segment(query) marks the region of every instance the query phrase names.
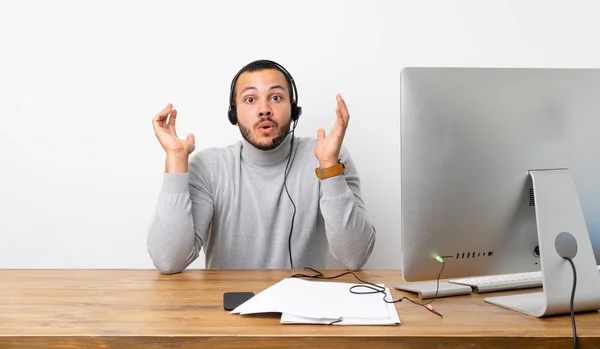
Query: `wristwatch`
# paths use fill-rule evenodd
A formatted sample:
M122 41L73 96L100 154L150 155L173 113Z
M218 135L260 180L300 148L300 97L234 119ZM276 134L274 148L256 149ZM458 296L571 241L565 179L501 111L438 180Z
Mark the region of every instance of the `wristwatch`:
M320 179L324 179L342 174L345 172L345 165L340 161L342 160L338 160L338 164L332 167L322 169L324 168L317 167L315 170L316 176Z

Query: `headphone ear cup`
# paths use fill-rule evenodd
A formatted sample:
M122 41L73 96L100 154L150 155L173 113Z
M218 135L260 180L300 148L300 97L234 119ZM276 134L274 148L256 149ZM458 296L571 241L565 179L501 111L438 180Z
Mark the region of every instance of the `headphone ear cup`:
M296 102L293 102L291 105L291 117L293 121L297 121L299 118L302 112L302 108L299 106L297 106Z
M228 118L232 125L235 125L237 122L237 116L235 107L230 106L228 112Z

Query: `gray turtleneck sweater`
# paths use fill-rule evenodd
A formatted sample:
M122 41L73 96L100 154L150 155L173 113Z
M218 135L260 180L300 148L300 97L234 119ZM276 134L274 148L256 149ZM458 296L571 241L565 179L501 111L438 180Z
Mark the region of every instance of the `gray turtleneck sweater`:
M339 157L345 165L345 174L321 180L316 177L315 170L319 163L314 154L316 139L292 137L288 136L280 146L270 151L259 150L243 139L228 147L204 149L191 155L187 174L164 174L155 214L148 231L147 246L152 262L161 273L168 274L181 272L198 257L200 249L204 248L207 268L242 268L262 269L290 267L288 240L295 208L288 196L288 191L296 208L291 237L291 249L294 268L325 268L328 251L349 270L361 269L371 254L375 240L375 230L369 219L361 195L359 178L353 161L343 146ZM286 182L287 192L284 186L284 173L290 152L292 147L289 171Z

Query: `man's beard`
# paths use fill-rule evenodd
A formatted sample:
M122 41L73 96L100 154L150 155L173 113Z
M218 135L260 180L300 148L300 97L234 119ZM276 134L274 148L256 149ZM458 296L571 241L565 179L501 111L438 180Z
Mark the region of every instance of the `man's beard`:
M286 134L290 131L291 123L287 123L281 127L278 126L280 125L269 117L260 119L255 125L254 124L252 129L247 128L241 124L238 124L241 134L244 139L255 147L261 150L266 150L264 151L275 149L281 142L276 143L278 144L273 143L272 139L265 137L261 137L261 139L256 139L252 133L261 122L268 121L274 124L276 129L280 132L274 136L277 137Z

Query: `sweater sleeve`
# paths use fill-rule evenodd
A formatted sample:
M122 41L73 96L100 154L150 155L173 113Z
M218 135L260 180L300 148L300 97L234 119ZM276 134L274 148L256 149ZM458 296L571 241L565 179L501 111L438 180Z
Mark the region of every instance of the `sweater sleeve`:
M164 173L163 184L159 194L154 216L148 229L147 244L149 254L155 267L163 274L172 274L181 272L197 258L210 225L214 209L207 179L198 164L190 163L188 173L182 174L174 174Z
M353 161L347 151L342 147L340 158L345 166L345 174L321 180L321 193L320 204L328 240L332 254L340 262L349 270L357 270L363 267L370 256L374 246L376 234L375 229L371 223L361 196L360 187L360 180Z

